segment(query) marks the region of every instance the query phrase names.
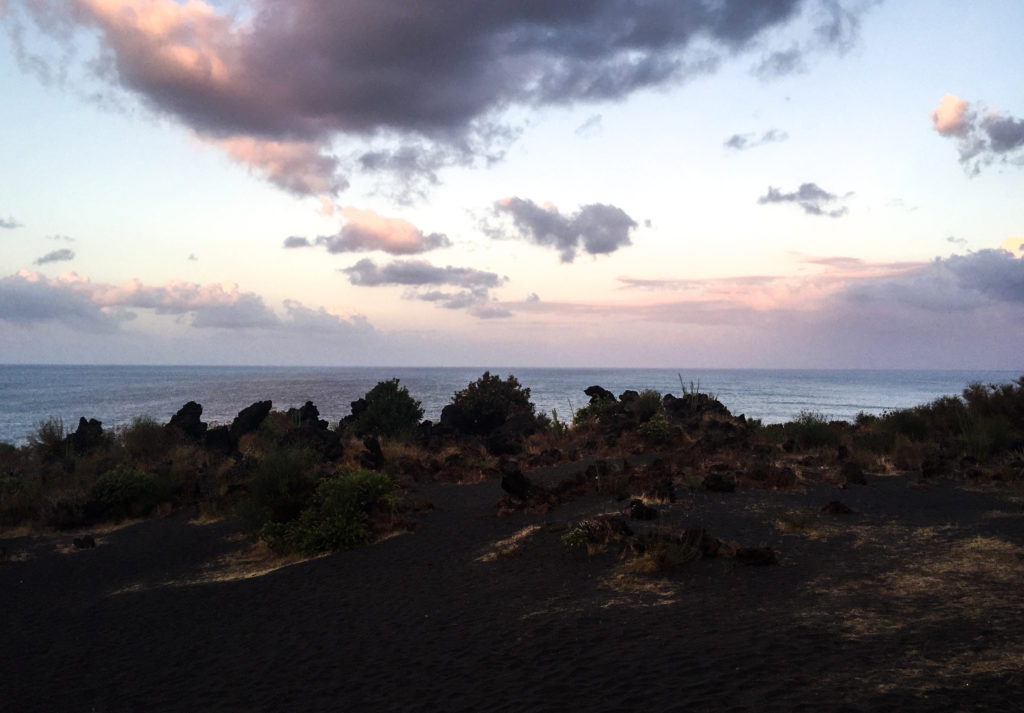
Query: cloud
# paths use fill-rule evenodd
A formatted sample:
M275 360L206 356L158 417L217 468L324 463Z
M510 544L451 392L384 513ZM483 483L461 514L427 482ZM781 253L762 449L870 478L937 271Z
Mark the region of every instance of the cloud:
M361 142L381 139L392 148L365 152L362 168L430 174L440 162L466 159L466 146L489 146L508 129L500 114L510 107L532 108L622 99L641 89L669 85L715 69L724 59L757 48L782 35L811 34L797 43L800 52L847 49L855 33L859 10L848 10L835 0L779 0L753 4L745 0L705 2L599 0L583 3L524 3L519 0L446 0L441 8L434 3L297 0L252 0L246 4L171 0L8 0L66 48L77 27L97 33L97 56L78 58L78 66L137 96L156 111L172 116L279 186L294 193L330 193L345 185L327 148L338 136ZM392 147L397 145L441 148L441 152L414 155Z
M801 207L807 214L837 218L843 216L848 212L848 207L839 204L852 194L849 193L842 197L831 193L821 188L815 183L803 183L795 192L785 193L774 187L769 187L766 195L759 197L758 204L783 203L793 203Z
M189 261L198 261L198 257L193 253L190 253L187 259Z
M353 285L364 286L398 285L407 286L446 285L469 288L490 288L500 286L506 279L495 273L460 267L437 267L424 260L397 260L380 267L370 259L363 259L351 267L342 269Z
M545 247L551 247L559 251L562 262L572 262L580 251L591 255L608 254L631 244L630 234L637 227L637 223L621 209L612 205L600 204L584 205L573 215L564 215L553 205L541 206L534 202L516 197L496 201L493 211L497 217L508 216L512 221L510 226L494 226L485 224L482 229L493 238L517 238Z
M65 242L75 242L75 239L69 236L61 234L56 234L48 236L47 237L48 240Z
M972 176L977 175L982 168L997 162L1024 165L1024 120L986 110L982 105L972 109L970 102L948 93L942 97L939 105L931 114L933 129L943 137L957 140L959 159L965 171Z
M285 191L300 196L335 196L348 187L348 181L337 174L339 163L337 157L321 153L324 149L315 143L303 141L274 141L242 136L237 136L228 139L212 140L234 160Z
M390 286L402 286L410 288L405 294L404 298L434 303L446 309L459 310L464 309L481 318L510 317L510 312L494 305L489 291L505 283L508 279L495 273L460 267L438 267L421 260L399 260L383 265L378 265L369 259L363 259L351 267L341 269L352 285L369 287ZM456 290L438 289L453 286Z
M291 249L307 247L311 247L313 244L309 239L299 236L289 236L284 240L283 247L287 249Z
M117 330L118 320L91 301L88 296L75 291L71 286L55 281L51 281L35 272L22 271L0 279L0 321L24 326L37 323L56 322L75 328L92 331L110 332Z
M11 217L5 218L7 219L0 218L0 229L15 229L21 227L21 224Z
M448 247L452 244L446 235L437 233L425 234L407 221L401 219L384 217L371 210L362 210L352 207L347 207L341 212L346 221L339 234L332 236L321 236L316 239L316 244L325 246L328 252L333 254L379 250L394 255L417 254L440 248ZM285 247L302 247L302 243L297 242L293 245L289 245L287 239Z
M784 131L774 128L765 132L759 137L752 133L740 134L735 134L731 136L723 142L723 147L740 151L749 149L769 143L781 142L789 139L788 134Z
M72 260L76 257L74 251L67 249L60 249L58 250L52 251L34 261L34 264L41 265L55 262L68 261Z
M574 130L574 135L582 137L590 137L601 133L603 126L603 116L599 113L590 116Z
M262 297L253 293L240 291L238 285L230 282L203 285L173 280L160 287L146 286L138 280L130 280L120 285L94 283L88 278L69 271L51 280L36 272L23 271L0 280L0 320L21 324L54 320L83 328L115 329L119 323L131 320L136 316L131 310L150 310L157 315L190 316L189 326L197 328L280 330L311 329L315 327L364 331L372 329L362 316L340 318L321 310L311 310L294 301L285 301L285 316L281 317L266 305Z

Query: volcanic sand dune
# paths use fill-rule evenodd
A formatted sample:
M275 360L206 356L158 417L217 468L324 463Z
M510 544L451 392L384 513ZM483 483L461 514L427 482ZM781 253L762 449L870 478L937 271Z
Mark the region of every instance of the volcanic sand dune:
M810 482L799 492L743 490L733 493L682 492L675 504L659 504L658 527L700 525L719 539L772 547L781 558L778 566L746 567L729 558L699 559L664 574L634 575L615 546L591 554L561 544L566 528L583 518L624 506L607 497L586 497L543 514L496 515L500 483L417 486L435 508L416 515L418 530L359 549L306 561L276 561L240 535L233 521L195 522L185 511L97 533L96 549L76 550L70 534L4 538L9 558L0 569L0 610L4 633L0 659L0 711L65 711L957 711L1018 710L1024 689L1024 513L1005 487L969 488L949 482L918 488L905 476L868 477L869 485L845 489ZM820 507L837 498L857 512L846 515L819 514Z

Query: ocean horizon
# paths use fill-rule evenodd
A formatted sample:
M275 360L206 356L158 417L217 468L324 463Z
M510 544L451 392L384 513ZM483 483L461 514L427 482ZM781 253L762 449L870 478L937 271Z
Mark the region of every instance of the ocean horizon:
M770 423L787 422L803 412L815 412L830 420L853 420L859 412L876 414L926 403L942 396L958 395L971 383L1011 383L1023 372L1000 370L897 370L578 368L500 367L357 367L78 365L1 365L0 370L0 442L24 444L42 421L60 419L68 430L75 430L79 417L98 419L106 429L120 427L143 415L164 423L188 400L202 404L204 422L229 424L238 412L255 401L272 400L275 409L285 410L312 400L323 418L334 423L350 413L352 403L380 381L396 377L424 407L424 418L436 420L453 395L487 371L505 378L512 374L529 390L537 410L565 421L589 401L583 390L596 383L618 395L626 390L652 389L664 394L696 389L717 397L731 412Z

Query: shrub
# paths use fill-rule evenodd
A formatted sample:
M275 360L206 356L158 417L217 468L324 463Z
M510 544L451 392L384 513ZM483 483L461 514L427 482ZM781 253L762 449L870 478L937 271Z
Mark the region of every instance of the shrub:
M368 516L374 510L393 507L392 493L396 485L390 477L379 472L355 469L345 469L338 474L320 482L311 505L302 511L296 520L284 523L272 522L263 527L262 536L273 545L282 545L306 555L312 555L354 547L369 541Z
M37 425L36 432L28 436L29 447L42 459L51 461L69 459L73 454L62 419L58 418L50 418Z
M900 409L886 414L883 419L884 426L899 435L902 435L913 441L924 441L928 438L929 425L924 415L918 409Z
M608 414L616 412L622 405L615 399L596 399L591 401L588 405L576 411L573 415L573 425L578 426L590 423L594 421L600 421Z
M148 416L142 416L133 419L130 424L121 431L120 436L121 441L130 458L138 462L149 464L160 458L165 457L171 444L171 439L166 429L152 418Z
M786 424L785 429L786 434L795 440L798 445L804 448L809 448L829 446L836 446L839 442L839 435L830 423L826 421L822 414L814 412L802 411L795 421Z
M659 413L640 425L637 430L641 436L650 441L656 443L664 443L669 441L672 435L672 427L664 415Z
M88 499L85 505L85 514L87 518L95 520L121 520L127 517L138 517L146 515L167 496L166 491L151 474L138 471L122 464L100 476L89 491Z
M641 422L646 422L660 413L662 405L662 398L660 393L655 390L647 389L640 393L633 406L633 411Z
M303 448L280 448L268 452L257 464L247 495L241 506L240 515L244 523L253 530L258 530L269 522L283 523L296 519L310 501L315 490L315 479L310 451Z
M399 387L399 378L379 382L364 396L364 406L355 421L354 432L360 436L372 435L403 440L407 440L412 437L423 416L423 410L419 401L412 398L406 387Z
M486 372L476 381L471 383L464 389L455 393L451 402L442 412L442 423L449 425L461 432L473 435L487 435L512 418L525 417L535 421L534 406L530 399L530 389L522 387L516 378L510 374L503 382L499 376Z

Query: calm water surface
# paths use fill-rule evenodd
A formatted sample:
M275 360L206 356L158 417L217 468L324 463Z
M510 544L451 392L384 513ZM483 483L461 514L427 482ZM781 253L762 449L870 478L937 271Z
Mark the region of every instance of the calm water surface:
M350 403L363 395L379 381L396 377L424 407L425 418L436 419L453 394L481 375L485 368L333 367L90 366L0 365L0 442L22 443L45 418L61 418L73 431L80 416L101 420L105 428L128 424L132 418L145 414L165 423L187 401L194 400L204 405L203 421L229 423L241 409L256 401L270 399L279 410L313 401L323 417L334 422L350 413ZM503 377L513 373L528 388L539 411L556 411L563 420L588 401L582 390L596 383L617 394L627 389L651 389L680 396L682 384L716 395L732 412L771 423L788 421L803 411L815 411L830 419L852 420L861 411L875 414L925 403L944 395L957 395L971 382L1010 383L1021 376L1020 372L994 371L764 370L489 368Z

